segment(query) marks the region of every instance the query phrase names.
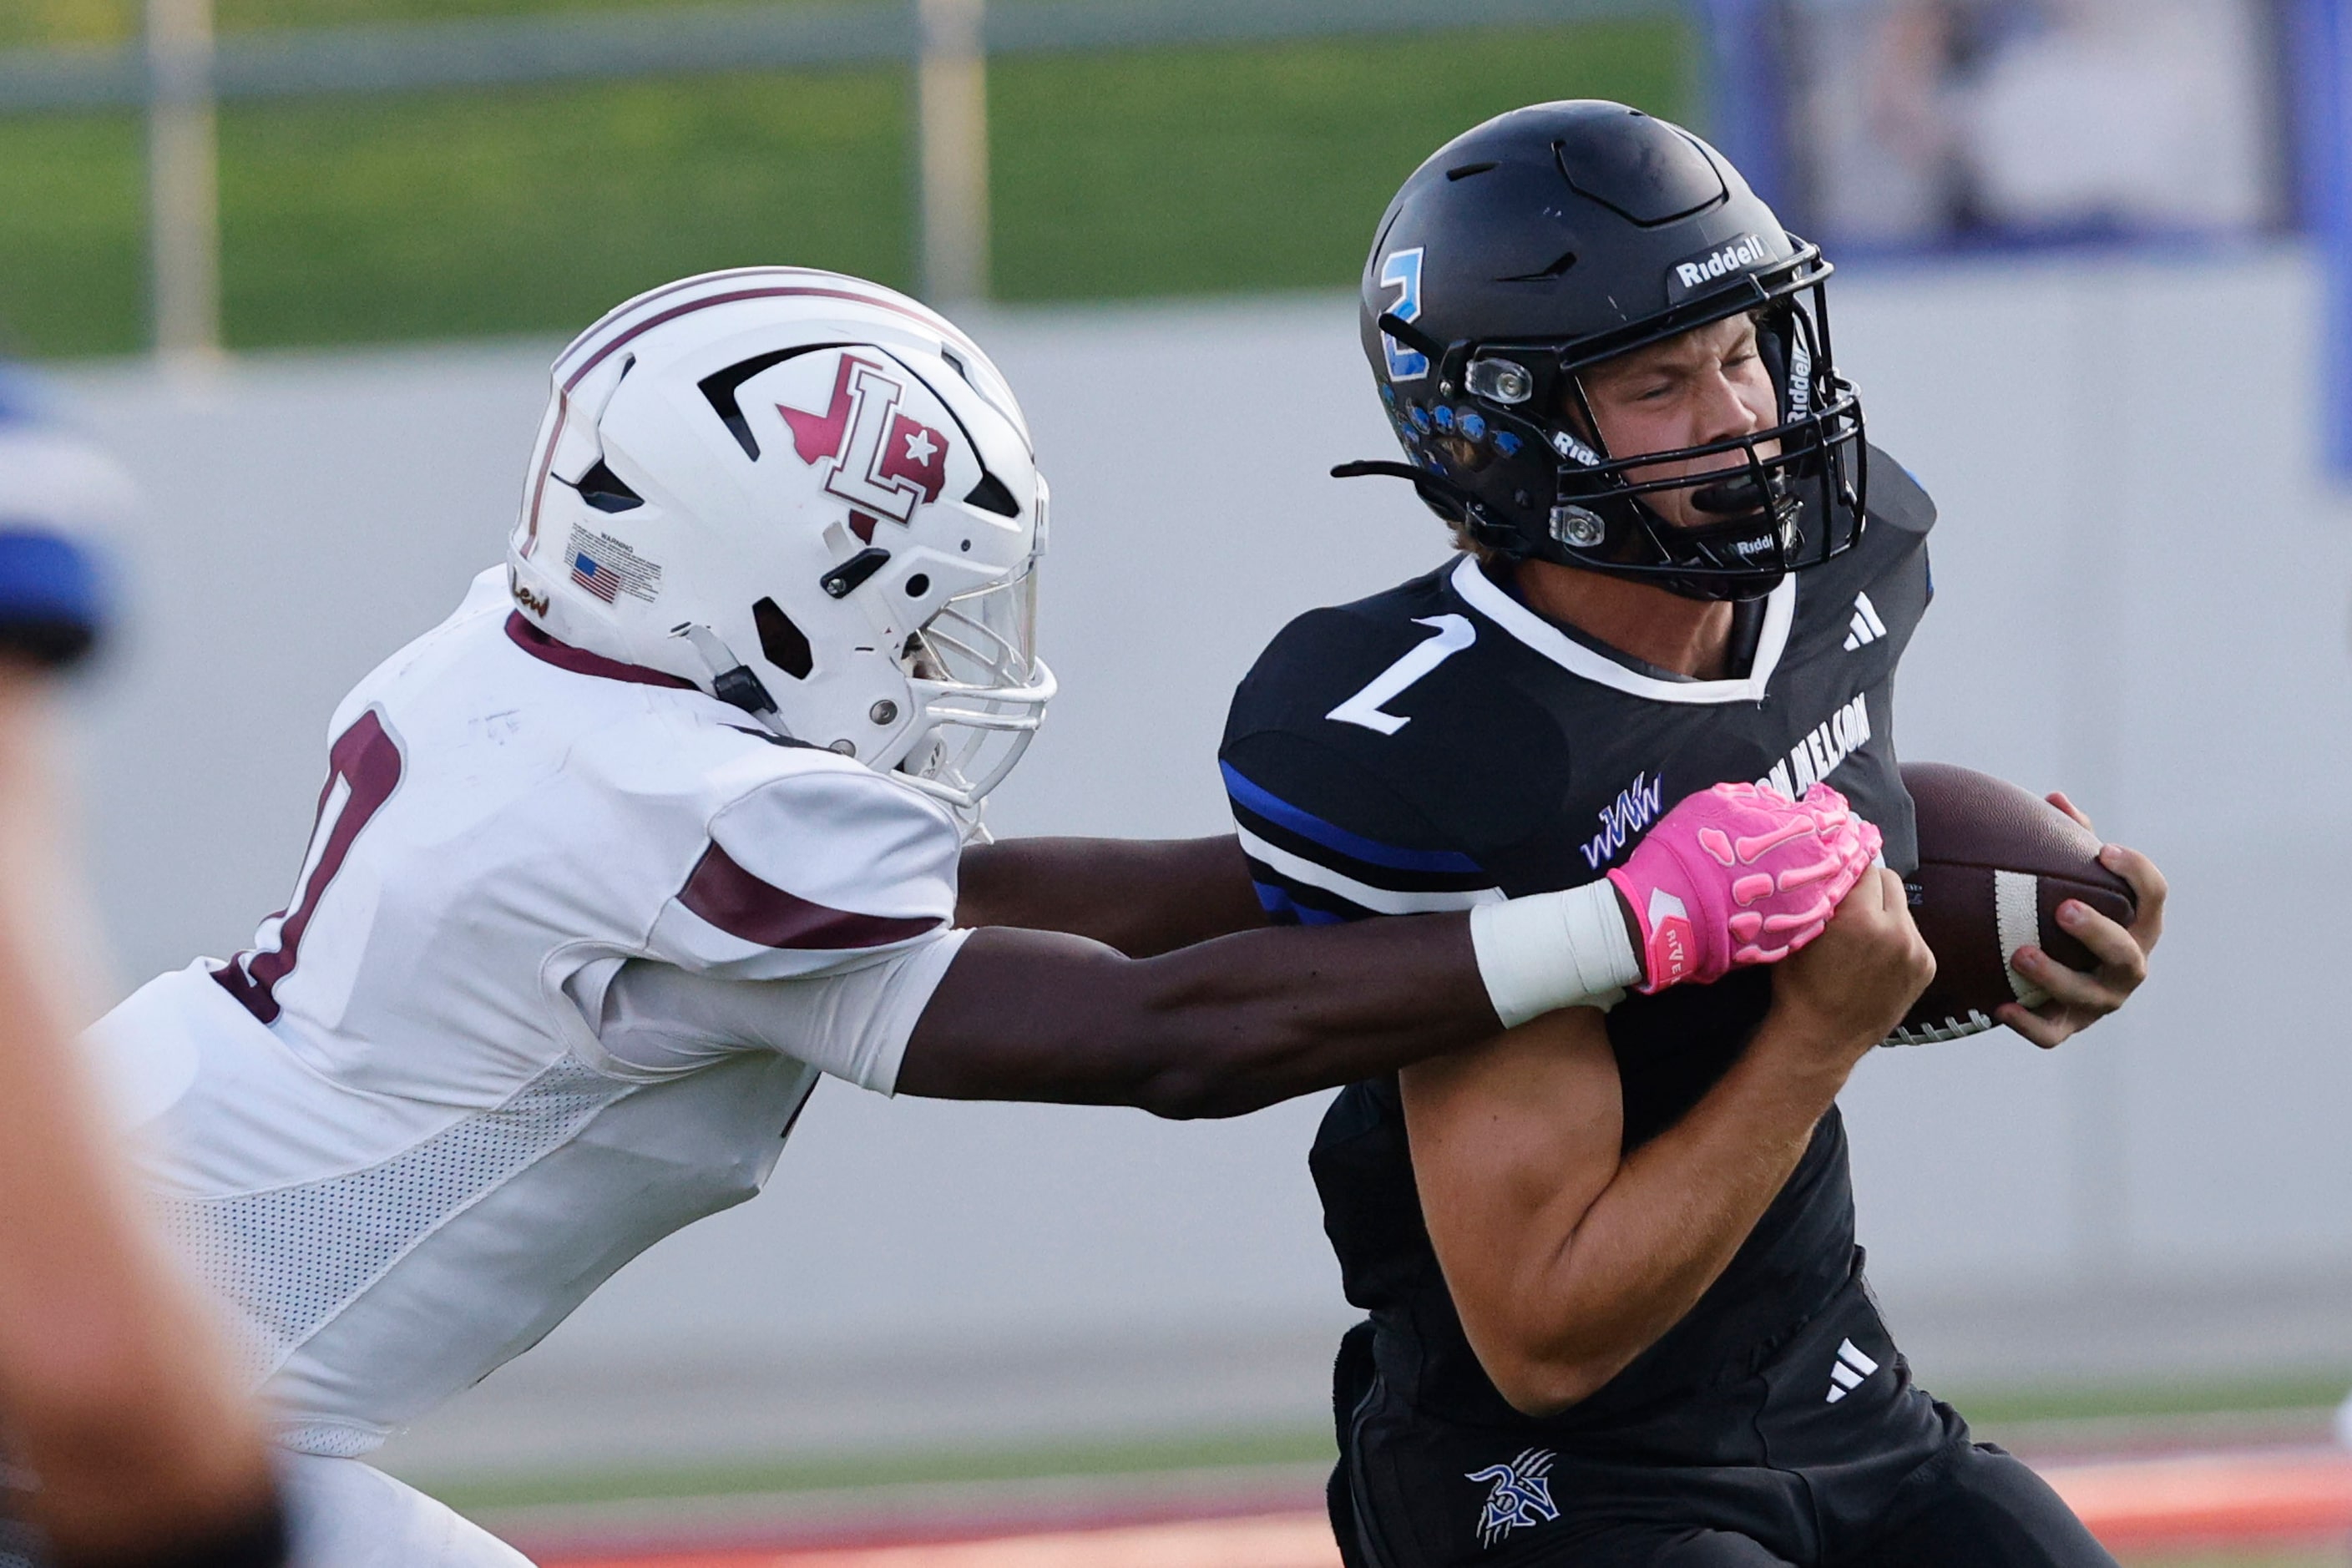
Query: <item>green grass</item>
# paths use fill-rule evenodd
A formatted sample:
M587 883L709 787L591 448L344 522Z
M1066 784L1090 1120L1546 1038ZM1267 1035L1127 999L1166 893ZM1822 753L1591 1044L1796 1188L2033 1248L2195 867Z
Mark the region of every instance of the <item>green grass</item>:
M408 1477L460 1509L479 1510L618 1500L670 1500L895 1486L1135 1475L1217 1468L1329 1463L1333 1451L1328 1428L1318 1425L1171 1436L1165 1438L839 1455L661 1469L583 1470L543 1476L456 1477L416 1472ZM2228 1413L2301 1412L2326 1409L2338 1401L2352 1374L2314 1374L2231 1381L2047 1385L2030 1389L1960 1391L1953 1399L1980 1435L1999 1439L2001 1427L2059 1420L2118 1419L2160 1428L2168 1420ZM2149 1558L2174 1568L2252 1568L2271 1558Z
M257 29L325 27L572 12L602 12L747 3L743 0L215 0L215 25L223 34ZM140 29L143 8L141 0L11 0L0 8L0 47L47 43L110 43L127 40ZM760 0L763 3L819 6L897 4L902 0Z
M1353 285L1381 213L1402 179L1444 140L1506 109L1553 98L1612 97L1675 119L1688 112L1685 37L1672 23L1630 23L1243 49L1210 49L1001 63L992 76L997 293L1009 300L1053 300Z
M216 0L218 26L225 32L251 29L349 26L414 20L431 21L558 13L592 13L740 5L745 0ZM902 4L904 0L781 0L782 4L805 9L829 9ZM777 5L780 0L760 0L761 4Z
M0 123L0 352L47 353L129 352L144 341L142 191L136 174L140 142L132 122L110 117L70 117Z
M906 82L898 71L751 76L355 103L299 102L237 107L221 117L221 197L225 334L238 348L572 331L639 289L692 271L782 258L907 282ZM0 121L0 319L15 349L51 356L133 352L144 342L143 220L135 126L110 116Z
M1333 1453L1328 1429L1318 1425L1110 1443L1044 1445L835 1457L655 1470L578 1471L539 1477L459 1478L412 1473L408 1478L464 1511L494 1514L499 1510L611 1502L692 1505L694 1500L898 1486L1136 1476L1215 1468L1328 1465ZM2348 1378L2331 1373L2229 1381L2053 1385L2029 1389L1964 1391L1955 1399L1982 1435L1999 1437L2000 1426L2072 1419L2122 1419L2160 1427L2167 1420L2221 1413L2301 1412L2333 1405ZM2288 1543L2232 1550L2143 1551L2124 1555L2125 1568L2347 1568L2352 1553L2343 1543Z
M124 40L134 31L136 13L129 0L16 0L0 9L0 47L51 44L111 43Z
M1989 1429L2022 1424L2074 1420L2143 1420L2157 1426L2167 1419L2221 1414L2285 1413L2333 1409L2352 1387L2352 1372L2326 1371L2253 1378L2191 1380L2166 1383L2052 1383L2027 1387L1935 1390L1966 1415L1972 1427Z
M598 13L756 4L818 8L906 5L906 0L215 0L215 26L224 34L263 29L329 27L567 13ZM10 0L0 7L0 47L54 43L115 43L130 39L142 26L142 0Z
M836 267L904 287L912 280L907 77L892 68L719 77L474 94L229 105L221 120L226 335L240 348L569 332L632 292L694 270L767 260ZM1546 97L1605 94L1673 115L1685 111L1686 38L1670 22L1003 61L992 78L996 294L1021 302L1351 285L1385 199L1418 160L1452 134L1500 110ZM0 119L0 319L18 350L50 356L125 353L143 342L143 219L138 128L127 116Z
M551 1476L464 1479L426 1475L409 1477L461 1510L480 1513L508 1509L621 1501L691 1505L692 1500L913 1485L1118 1477L1217 1468L1328 1464L1333 1455L1329 1432L1320 1425L1112 1443L1050 1445L821 1458L658 1470L578 1471ZM2298 1412L2325 1408L2339 1398L2347 1378L2331 1373L2231 1381L2061 1385L1964 1393L1956 1400L1982 1435L1999 1437L2000 1426L2074 1419L2122 1419L2160 1427L2166 1420L2221 1413ZM2342 1543L2289 1543L2237 1550L2144 1551L2124 1555L2124 1568L2347 1568L2352 1554Z
M833 1456L780 1461L620 1471L583 1470L537 1477L469 1479L423 1474L407 1477L452 1506L466 1510L618 1500L657 1500L917 1485L1149 1475L1196 1469L1330 1463L1335 1454L1328 1426L1110 1442Z
M230 116L222 139L226 329L233 344L255 346L577 330L619 300L673 275L780 258L901 280L906 247L905 89L898 72L745 77L396 102L357 111L325 104L274 105Z

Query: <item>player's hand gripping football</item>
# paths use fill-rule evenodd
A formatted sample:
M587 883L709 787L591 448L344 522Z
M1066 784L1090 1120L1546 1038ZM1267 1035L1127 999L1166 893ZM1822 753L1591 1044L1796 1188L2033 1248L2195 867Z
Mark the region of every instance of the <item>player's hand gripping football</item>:
M1685 982L1713 983L1736 967L1775 963L1806 945L1822 931L1839 904L1876 857L1882 842L1876 827L1853 816L1839 791L1818 783L1797 803L1765 786L1724 783L1678 803L1648 832L1624 866L1607 873L1632 911L1640 937L1646 994Z
M1793 1052L1792 1059L1843 1075L1891 1032L1936 975L1936 957L1912 921L1902 879L1889 868L1870 868L1841 904L1817 942L1775 970L1769 1026L1757 1037L1780 1042L1774 1048Z
M2037 946L2021 947L2012 959L2019 973L2050 994L2051 1000L2031 1010L2014 1002L1996 1010L1995 1019L2047 1050L2120 1007L2147 977L2148 955L2160 937L2168 887L2165 878L2146 855L2109 843L2100 849L2099 862L2130 884L2137 900L2137 915L2128 929L2074 899L2062 903L2055 913L2059 923L2099 961L2095 971L2077 971L2055 960ZM2048 801L2089 830L2092 822L2061 792L2049 795Z

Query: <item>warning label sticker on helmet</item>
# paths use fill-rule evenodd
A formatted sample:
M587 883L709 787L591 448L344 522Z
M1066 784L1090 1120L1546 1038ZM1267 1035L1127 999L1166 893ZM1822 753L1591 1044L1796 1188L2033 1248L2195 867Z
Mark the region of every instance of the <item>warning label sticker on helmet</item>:
M658 596L663 568L639 556L623 542L575 523L566 547L571 564L570 581L609 605L622 593L649 604Z
M1679 261L1670 268L1665 282L1668 304L1678 304L1727 278L1750 270L1775 259L1772 250L1756 234L1745 233L1722 245Z

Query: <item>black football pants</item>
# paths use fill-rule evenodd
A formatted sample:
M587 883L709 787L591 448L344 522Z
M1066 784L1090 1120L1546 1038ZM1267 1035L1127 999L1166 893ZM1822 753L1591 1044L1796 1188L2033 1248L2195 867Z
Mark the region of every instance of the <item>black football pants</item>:
M1844 1555L1817 1559L1823 1568L2115 1568L2115 1561L2042 1479L2024 1465L1997 1449L1965 1444L1954 1450L1951 1462L1892 1507L1884 1532ZM1516 1561L1599 1568L1803 1568L1803 1561L1780 1555L1751 1536L1735 1531L1650 1523L1601 1527L1552 1552Z
M1371 1369L1366 1325L1343 1348L1335 1384L1342 1451L1328 1499L1347 1568L2117 1568L2114 1560L2039 1476L2000 1449L1972 1442L1961 1418L1915 1385L1857 1273L1756 1372L1724 1380L1607 1434L1559 1429L1552 1441L1538 1422L1504 1430L1436 1422L1390 1395Z

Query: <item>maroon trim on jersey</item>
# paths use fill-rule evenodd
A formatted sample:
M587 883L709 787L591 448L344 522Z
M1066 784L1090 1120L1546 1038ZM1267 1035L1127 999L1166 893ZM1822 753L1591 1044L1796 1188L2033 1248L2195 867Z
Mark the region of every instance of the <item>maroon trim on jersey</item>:
M505 626L508 637L516 646L538 659L574 673L648 685L698 690L693 682L667 672L613 660L559 641L526 620L520 612L510 612Z
M938 918L894 918L844 911L808 900L767 883L741 868L714 841L704 854L677 898L683 906L710 924L743 941L772 948L829 951L878 947L928 934L942 923Z
M404 760L398 741L385 725L380 710L372 707L331 744L330 774L321 791L311 839L316 842L323 827L327 836L309 875L299 886L289 908L268 917L280 922L272 949L242 952L212 974L216 983L265 1026L274 1023L281 1010L274 991L295 968L301 941L322 895L338 875L357 837L396 790L404 772ZM346 785L345 795L331 823L328 814L339 780Z

